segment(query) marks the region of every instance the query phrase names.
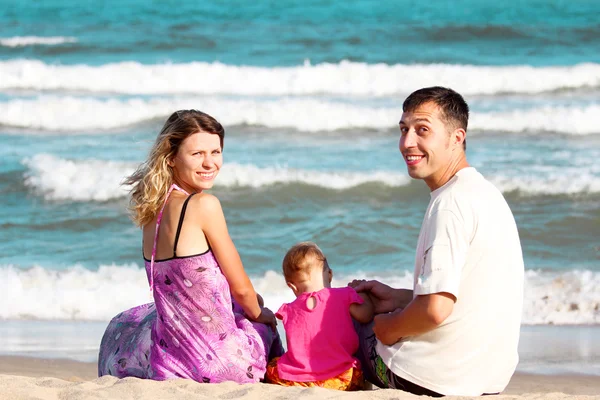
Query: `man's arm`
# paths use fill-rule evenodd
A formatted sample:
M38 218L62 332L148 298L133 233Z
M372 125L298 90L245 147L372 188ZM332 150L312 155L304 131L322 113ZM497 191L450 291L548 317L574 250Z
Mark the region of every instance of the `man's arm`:
M424 244L425 251L418 255L419 259L415 269L416 279L414 289L416 296L404 310L376 317L374 329L376 335L383 344L390 345L395 343L404 337L422 334L430 331L441 325L452 312L459 292L462 269L464 265L469 247L471 230L465 228L463 219L459 218L455 212L449 209L440 209L431 215L430 219L424 223L428 240Z
M426 295L419 295L413 300L402 310L397 310L391 313L378 315L375 317L374 332L377 338L385 345L392 345L400 340L402 337L422 334L432 330L442 324L451 313L456 299L452 294L444 292Z
M394 296L394 297L396 301L395 307L396 305L396 309L401 308L406 308L413 300L413 291L414 290L402 288L404 289L395 289Z

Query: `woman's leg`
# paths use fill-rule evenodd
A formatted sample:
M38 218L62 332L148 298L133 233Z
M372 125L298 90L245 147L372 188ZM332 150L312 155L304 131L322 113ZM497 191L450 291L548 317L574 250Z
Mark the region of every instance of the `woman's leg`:
M151 329L156 318L156 310L153 302L124 311L111 320L103 336L100 346L98 362L98 376L110 375L120 378L128 377L149 378L151 374L149 358L150 354Z
M232 299L232 305L234 314L236 314L236 323L240 329L242 329L250 334L249 329L253 330L259 335L264 347L265 355L267 362L275 357L280 357L284 352L282 342L278 332L271 329L271 327L264 324L248 320L245 316L244 312L241 306ZM247 321L240 321L243 319ZM251 325L247 324L248 321Z

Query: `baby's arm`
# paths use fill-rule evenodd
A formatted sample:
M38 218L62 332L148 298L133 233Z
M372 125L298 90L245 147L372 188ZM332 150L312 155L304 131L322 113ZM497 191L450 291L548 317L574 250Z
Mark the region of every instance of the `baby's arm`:
M357 294L363 299L363 304L354 303L350 305L350 313L353 319L359 322L364 324L369 322L373 319L374 313L374 309L373 304L369 296L366 292L362 292Z

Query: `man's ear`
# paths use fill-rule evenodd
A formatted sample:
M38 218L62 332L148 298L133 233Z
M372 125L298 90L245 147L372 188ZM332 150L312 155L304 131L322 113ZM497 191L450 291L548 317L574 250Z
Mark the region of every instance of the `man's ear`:
M465 141L466 137L466 132L463 128L458 128L457 130L456 128L452 134L452 143L457 147L463 148L463 142Z

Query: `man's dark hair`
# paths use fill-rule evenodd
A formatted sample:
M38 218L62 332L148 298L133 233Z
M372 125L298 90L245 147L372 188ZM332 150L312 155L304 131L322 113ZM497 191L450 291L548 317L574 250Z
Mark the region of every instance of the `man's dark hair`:
M469 116L469 107L461 95L452 89L436 86L420 89L414 92L407 97L403 104L403 112L412 112L424 104L431 102L437 105L441 111L441 117L446 125L451 125L454 129L461 128L467 131L468 120ZM466 137L462 147L466 150Z

